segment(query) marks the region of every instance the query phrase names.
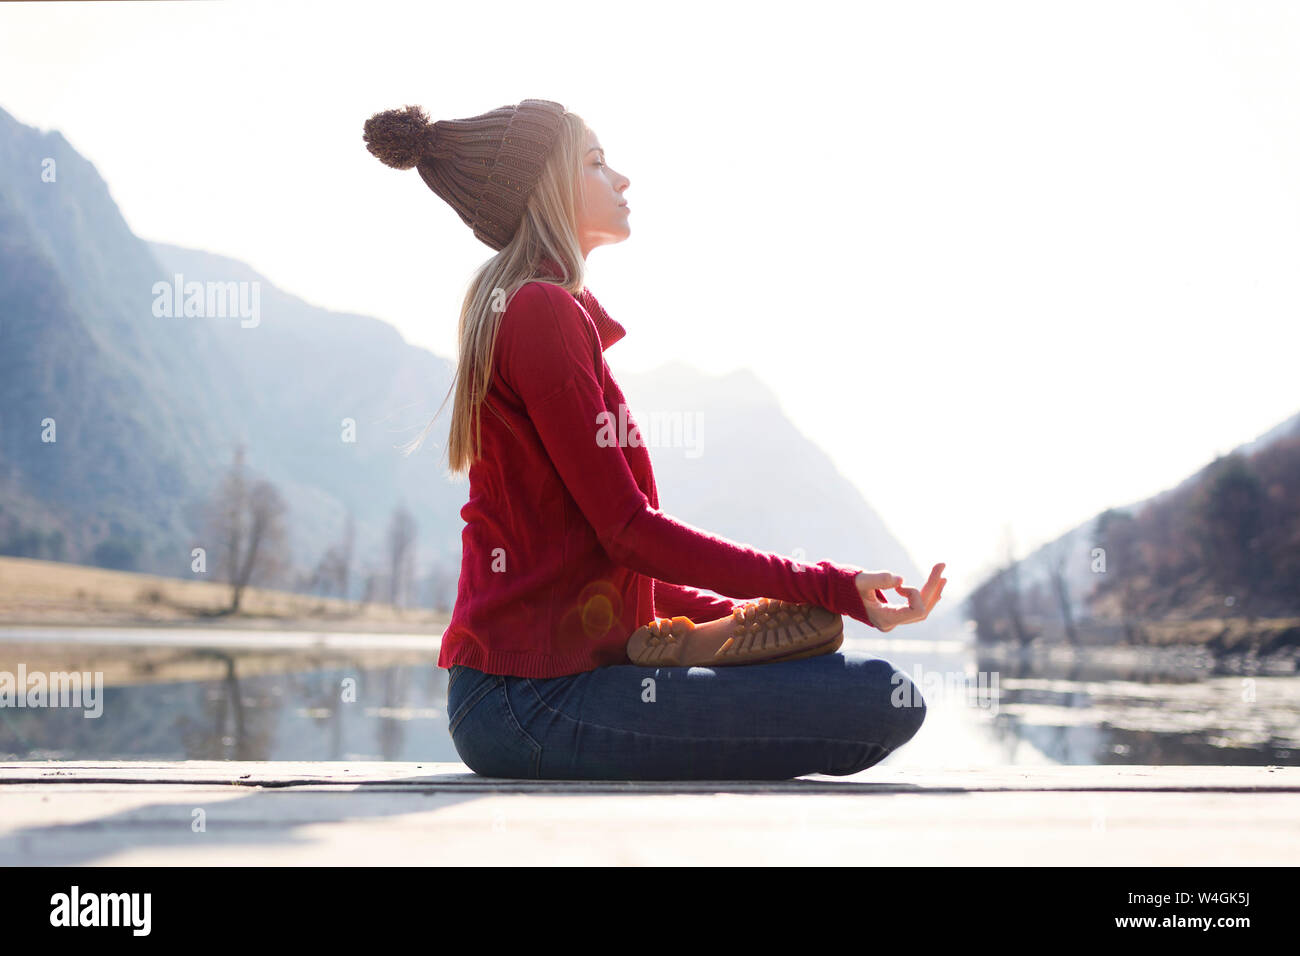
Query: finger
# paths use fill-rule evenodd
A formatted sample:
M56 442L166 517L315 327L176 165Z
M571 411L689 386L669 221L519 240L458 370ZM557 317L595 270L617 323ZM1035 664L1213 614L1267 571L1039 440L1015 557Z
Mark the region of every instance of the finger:
M867 576L866 578L869 588L874 589L878 588L883 590L892 588L903 581L901 577L889 571L881 571L877 572L864 572Z
M878 608L882 631L888 631L900 625L925 620L940 596L947 579L938 578L937 591L933 596L933 600L928 600L923 591L912 587L900 586L894 589L908 598L908 605L904 607L889 605Z
M933 567L929 578L922 589L902 585L900 580L892 589L907 599L907 606L883 605L878 608L885 613L881 615L882 623L888 625L881 630L891 629L901 624L924 620L941 596L946 579L941 576L945 563L939 563Z
M898 589L907 599L907 607L899 609L900 616L899 623L909 623L923 617L926 612L926 606L923 595L918 589L910 587L902 587Z
M879 629L883 632L888 632L900 624L905 622L900 620L898 616L906 610L895 606L886 606L888 607L879 608L876 615Z
M942 562L935 565L928 580L922 590L925 597L927 607L932 605L945 579L942 576L942 571L945 566Z
M933 567L926 582L922 587L923 592L928 589L932 589L937 586L942 574L945 564L939 563ZM895 590L900 590L896 586Z

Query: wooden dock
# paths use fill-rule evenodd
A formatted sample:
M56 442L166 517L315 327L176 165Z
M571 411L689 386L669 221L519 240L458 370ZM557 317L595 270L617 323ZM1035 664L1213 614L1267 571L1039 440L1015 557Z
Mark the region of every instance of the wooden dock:
M479 777L457 763L27 761L0 764L0 865L334 865L657 864L1120 865L1295 865L1300 859L1300 767L1120 767L1068 766L920 771L912 768L873 768L851 777L810 776L784 782L634 782L524 781Z

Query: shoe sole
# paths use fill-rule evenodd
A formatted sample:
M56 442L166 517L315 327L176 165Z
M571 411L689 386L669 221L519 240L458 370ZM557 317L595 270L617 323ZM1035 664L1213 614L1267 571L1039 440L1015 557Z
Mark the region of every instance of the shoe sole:
M643 666L729 666L800 659L832 652L843 643L843 617L818 606L761 598L734 609L731 616L697 625L686 617L662 618L640 628L630 636L627 646L628 657L635 664Z

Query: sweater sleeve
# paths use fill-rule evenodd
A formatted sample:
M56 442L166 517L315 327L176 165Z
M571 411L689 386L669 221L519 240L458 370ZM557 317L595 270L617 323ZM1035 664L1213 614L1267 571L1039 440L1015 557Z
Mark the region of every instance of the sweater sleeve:
M714 597L694 588L670 583L655 579L654 584L654 606L657 617L685 616L697 623L715 620L729 615L740 603L724 597Z
M596 329L567 291L546 283L528 283L516 292L502 317L501 371L524 405L560 477L613 562L669 584L697 586L741 599L762 597L816 605L872 626L854 580L863 569L826 560L813 565L755 549L677 520L650 505L618 445L602 440L608 415L600 373L600 345Z

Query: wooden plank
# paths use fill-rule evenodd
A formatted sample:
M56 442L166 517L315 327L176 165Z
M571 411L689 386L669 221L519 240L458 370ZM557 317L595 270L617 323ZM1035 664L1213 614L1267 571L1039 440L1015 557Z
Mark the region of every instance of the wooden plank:
M230 785L253 787L331 786L403 788L429 792L480 789L528 793L587 791L663 793L719 792L858 793L932 793L1022 791L1269 792L1300 792L1300 767L1142 766L1078 766L969 768L938 770L880 767L847 777L812 775L789 781L542 781L479 777L461 763L214 761L12 761L0 765L0 787L22 784L103 784Z
M1300 796L1290 792L1201 792L1126 790L1088 793L1053 791L891 792L865 799L851 787L813 797L804 792L559 792L549 789L494 793L444 787L441 791L331 784L273 788L145 782L78 785L68 782L0 786L0 865L606 865L1045 865L1204 866L1293 865L1300 856Z

